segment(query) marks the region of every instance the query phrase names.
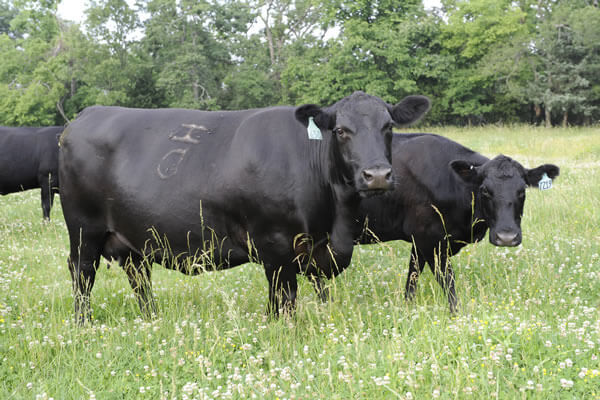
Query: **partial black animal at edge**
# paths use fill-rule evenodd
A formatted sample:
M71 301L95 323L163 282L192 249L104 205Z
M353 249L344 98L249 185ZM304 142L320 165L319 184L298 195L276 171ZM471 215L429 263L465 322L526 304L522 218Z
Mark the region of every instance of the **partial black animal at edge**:
M41 201L44 219L50 219L50 212L53 204L54 194L59 192L58 187L58 137L65 127L59 126L52 127L0 127L0 194L4 195L31 189L41 188Z
M90 318L90 297L100 257L117 260L124 267L143 314L152 315L156 309L151 287L151 264L155 262L187 274L230 268L251 261L263 263L269 289L268 311L273 314L294 309L297 292L297 272L306 275L314 282L337 275L349 265L353 251L355 220L361 200L391 189L394 181L391 166L392 127L410 124L420 119L430 108L429 98L411 95L394 106L362 92L356 92L330 106L272 107L252 110L213 112L177 109L148 110L98 106L85 109L65 130L61 138L60 157L61 202L70 240L69 268L72 276L75 314L81 323ZM306 128L314 122L323 135L321 140L309 140ZM194 138L183 142L173 138Z
M393 172L396 181L400 183L395 189L381 196L363 200L360 207L361 215L360 223L368 228L360 237L359 242L364 244L379 241L403 240L412 243L405 297L410 301L414 296L418 278L427 262L437 281L446 292L451 312L457 311L454 274L449 258L459 252L465 245L481 240L489 229L489 241L496 246L518 246L522 241L521 222L527 187L536 187L545 173L551 180L559 176L559 167L551 164L544 164L532 169L525 168L515 160L503 155L490 159L449 139L432 134L395 134L392 145Z

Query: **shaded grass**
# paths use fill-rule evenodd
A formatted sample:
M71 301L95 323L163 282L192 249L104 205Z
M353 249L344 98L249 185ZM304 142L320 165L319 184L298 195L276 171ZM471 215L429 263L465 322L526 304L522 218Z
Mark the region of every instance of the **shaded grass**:
M268 293L262 267L252 263L226 271L190 278L155 265L153 272L154 291L160 311L158 320L143 321L124 272L119 267L100 268L92 296L94 325L78 329L72 318L71 281L66 265L68 239L59 206L54 207L50 224L42 222L38 190L0 198L0 398L8 398L246 398L433 398L600 398L600 318L600 214L599 160L600 134L597 129L546 129L525 127L489 128L435 130L491 157L504 152L530 168L547 161L561 166L561 174L551 191L528 190L523 223L523 244L517 248L497 248L486 242L469 246L454 258L460 309L458 317L449 316L446 299L429 271L421 276L414 305L403 301L409 250L408 243L398 242L356 247L352 266L330 284L334 300L322 305L307 281L301 278L298 310L295 316L268 322L264 312Z

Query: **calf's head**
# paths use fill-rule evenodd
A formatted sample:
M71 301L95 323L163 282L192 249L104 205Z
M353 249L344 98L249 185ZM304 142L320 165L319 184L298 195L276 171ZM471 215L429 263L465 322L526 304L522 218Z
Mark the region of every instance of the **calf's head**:
M296 108L295 117L306 126L313 121L324 135L332 135L327 139L331 144L333 168L338 171L346 183L351 184L363 197L392 189L394 180L391 163L392 126L404 126L418 121L430 108L429 98L422 96L408 96L395 106L389 105L379 98L358 91L329 107L324 108L311 104L304 105Z
M521 222L525 199L525 188L531 186L537 186L545 173L551 180L559 175L559 167L552 164L544 164L532 169L526 169L519 163L506 156L501 155L481 165L477 166L463 160L455 160L450 163L451 168L467 183L474 185L475 199L481 214L478 218L483 218L489 228L489 241L496 246L518 246L522 241Z

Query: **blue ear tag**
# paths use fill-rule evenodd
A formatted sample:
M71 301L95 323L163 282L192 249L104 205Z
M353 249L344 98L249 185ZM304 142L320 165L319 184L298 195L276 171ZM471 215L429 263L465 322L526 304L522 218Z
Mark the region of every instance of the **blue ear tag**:
M317 125L316 125L312 116L309 119L307 130L308 134L308 138L312 140L322 140L322 135L320 130Z
M548 190L552 188L552 178L551 180L545 172L542 177L538 183L538 186L539 190Z

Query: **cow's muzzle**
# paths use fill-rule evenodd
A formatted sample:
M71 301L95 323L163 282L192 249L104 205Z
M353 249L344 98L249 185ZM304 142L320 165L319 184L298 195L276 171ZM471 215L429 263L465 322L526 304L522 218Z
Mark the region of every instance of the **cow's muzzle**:
M513 231L504 231L498 232L490 235L490 242L497 246L511 247L518 246L521 242L521 236L519 232Z
M377 167L373 168L364 169L361 173L361 178L363 185L363 191L373 192L373 193L377 192L386 191L391 189L393 185L393 178L392 169L389 167Z

